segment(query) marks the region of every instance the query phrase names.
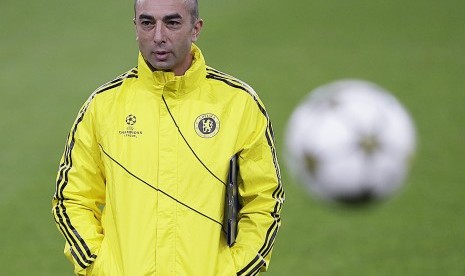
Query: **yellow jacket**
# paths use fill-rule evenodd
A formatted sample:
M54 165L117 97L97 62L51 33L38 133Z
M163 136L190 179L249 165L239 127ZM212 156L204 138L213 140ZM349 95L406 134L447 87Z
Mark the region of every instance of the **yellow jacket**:
M193 44L194 62L184 76L174 76L172 72L151 71L140 54L137 67L97 89L82 107L69 134L60 164L53 201L53 214L58 228L65 237L65 254L75 266L75 273L79 275L163 275L254 275L266 270L280 224L280 211L284 199L271 124L262 102L248 85L228 75L206 66L200 50ZM236 152L239 157L239 192L242 205L236 242L232 247L228 247L222 227L225 190L229 160Z

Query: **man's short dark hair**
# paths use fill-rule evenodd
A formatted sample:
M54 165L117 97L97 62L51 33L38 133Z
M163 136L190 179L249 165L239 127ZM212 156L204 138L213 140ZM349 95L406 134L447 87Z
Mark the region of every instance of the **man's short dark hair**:
M190 12L191 16L191 21L193 25L199 18L198 0L184 0L185 3L187 7ZM135 0L134 3L134 15L136 12L136 7L138 0Z
M190 11L192 24L194 24L199 18L198 0L185 0L187 6Z

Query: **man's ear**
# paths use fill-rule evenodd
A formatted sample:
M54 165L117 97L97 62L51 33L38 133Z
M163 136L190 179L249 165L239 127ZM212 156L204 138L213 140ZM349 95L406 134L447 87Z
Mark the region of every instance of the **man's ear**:
M136 41L138 41L137 27L136 23L136 19L134 17L133 19L133 23L135 28L136 36Z
M193 36L192 41L195 42L198 38L199 36L204 23L202 19L200 19L194 24L193 29Z

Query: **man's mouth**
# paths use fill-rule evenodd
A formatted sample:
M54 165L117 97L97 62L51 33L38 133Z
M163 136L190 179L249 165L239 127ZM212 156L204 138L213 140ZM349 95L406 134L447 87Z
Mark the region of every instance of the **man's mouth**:
M162 61L167 59L169 54L169 52L167 51L159 50L161 51L156 51L154 52L155 54L156 59Z

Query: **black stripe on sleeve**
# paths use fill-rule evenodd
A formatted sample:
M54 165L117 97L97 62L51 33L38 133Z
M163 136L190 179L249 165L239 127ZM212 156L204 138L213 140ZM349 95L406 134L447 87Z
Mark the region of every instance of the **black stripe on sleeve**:
M260 272L260 268L267 264L266 263L262 256L259 254L256 255L256 256L250 263L237 273L238 276L247 275L255 275L259 270Z
M265 108L264 107L259 100L257 95L250 86L235 78L212 68L207 68L207 78L223 82L232 87L240 89L248 93L255 101L260 111L265 117L267 121L267 124L265 132L266 141L270 149L275 169L276 177L278 185L272 195L276 202L276 203L270 216L274 219L268 229L262 246L259 251L260 256L266 257L271 251L273 247L275 239L281 223L279 213L282 207L282 204L284 200L284 192L281 181L281 175L276 153L274 133L271 122ZM255 259L239 272L241 273L245 272L257 260Z
M67 139L62 163L59 167L58 178L56 184L56 188L54 197L57 201L53 211L56 223L72 250L71 252L73 257L82 268L86 268L88 266L95 260L97 256L91 252L88 245L74 226L71 219L68 215L65 203L66 199L63 192L69 183L68 175L73 165L72 153L75 145L75 135L79 126L83 119L90 104L96 95L122 85L125 78L132 78L137 77L137 70L134 69L101 86L94 91L78 113L78 117L75 122Z
M84 269L88 267L91 264L86 263L85 265L84 263L80 261L79 257L78 257L75 252L71 247L70 252L71 254L76 261L80 267Z
M88 105L87 103L81 112L74 126L70 135L70 141L66 148L64 162L61 166L59 181L57 184L55 197L58 201L55 207L54 213L64 236L71 247L76 249L80 257L74 254L75 260L84 268L91 264L96 257L90 250L88 246L73 225L67 213L64 203L65 199L63 193L64 189L68 183L68 173L72 166L72 161L71 154L74 147L74 137L78 124L81 122ZM79 258L81 258L85 264L81 262Z

